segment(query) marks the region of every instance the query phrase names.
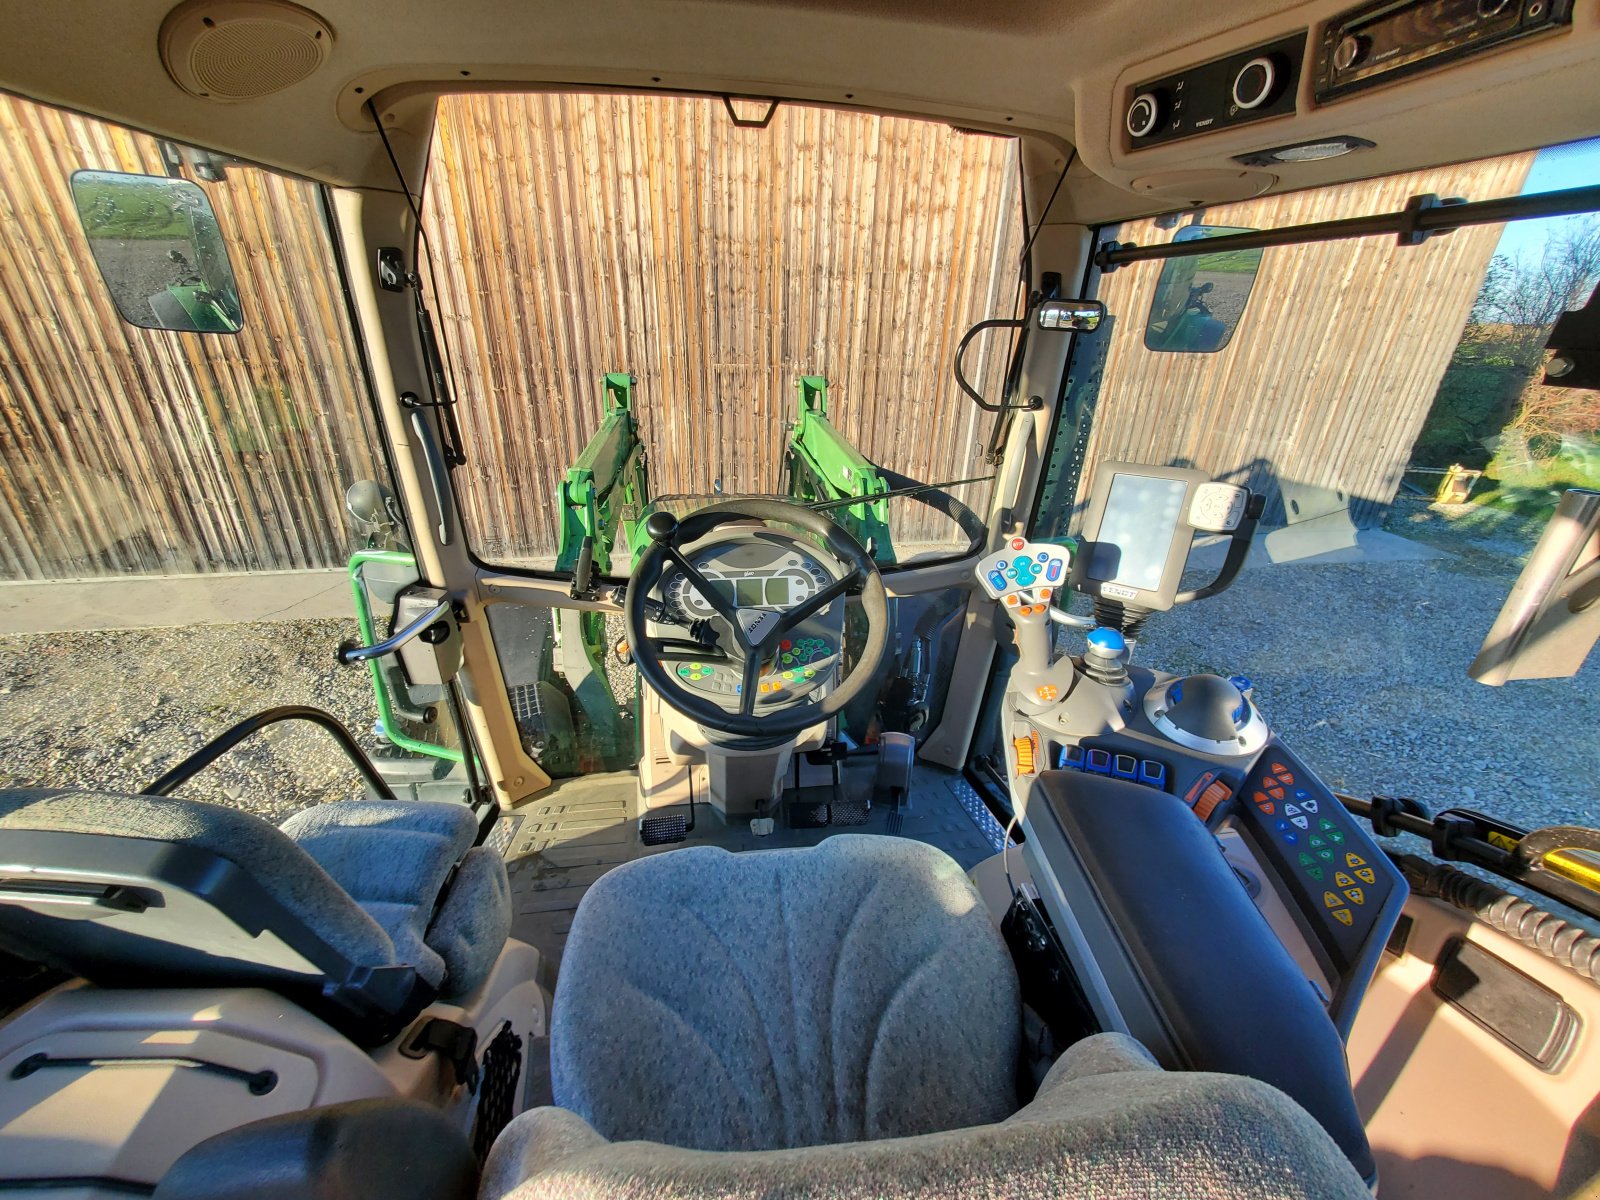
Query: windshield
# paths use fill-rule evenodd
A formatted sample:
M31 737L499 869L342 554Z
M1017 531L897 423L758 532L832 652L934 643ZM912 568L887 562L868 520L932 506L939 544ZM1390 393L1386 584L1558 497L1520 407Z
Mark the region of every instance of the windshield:
M1137 659L1155 668L1249 676L1265 715L1335 789L1415 797L1434 811L1455 806L1485 809L1526 828L1600 818L1592 781L1600 666L1590 660L1575 677L1483 686L1466 673L1564 488L1600 486L1600 405L1593 391L1544 385L1545 341L1558 315L1587 301L1600 275L1600 218L1590 215L1457 230L1412 248L1379 238L1266 248L1249 264L1219 256L1138 263L1100 278L1097 293L1111 312L1107 333L1079 341L1034 528L1035 537L1075 532L1097 468L1112 460L1197 467L1210 477L1244 485L1267 498L1263 526L1241 577L1224 595L1153 618L1140 636ZM1123 224L1100 235L1138 244L1396 210L1420 193L1476 199L1578 186L1600 177L1600 141ZM1223 558L1220 542L1194 551L1184 586L1209 581Z
M468 464L455 474L473 552L496 565L570 569L582 531L599 535L616 574L629 570L628 534L643 507L757 492L816 501L990 475L983 453L994 422L960 395L949 370L957 339L976 320L1017 314L1021 218L1015 141L958 132L944 125L781 105L765 129L735 126L721 99L608 96L472 95L442 101L426 193L425 228L441 273L434 283L438 323L450 346ZM951 519L909 498L835 511L885 565L949 554L968 543ZM991 335L968 352L967 373L987 396L999 394L1011 343ZM985 480L948 489L981 512L990 486ZM596 515L587 512L587 487L596 491Z

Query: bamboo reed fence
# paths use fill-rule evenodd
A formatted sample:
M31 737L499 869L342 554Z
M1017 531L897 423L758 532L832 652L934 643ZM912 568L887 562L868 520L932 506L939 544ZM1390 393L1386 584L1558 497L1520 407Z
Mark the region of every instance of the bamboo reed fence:
M602 373L630 370L655 494L781 492L786 429L796 416L795 378L804 373L828 377L833 421L870 460L924 481L985 475L976 452L991 422L958 392L949 369L956 339L976 320L1015 312L1022 227L1015 142L915 121L782 105L766 130L735 127L718 100L571 95L462 95L441 103L424 216L439 267L437 318L451 340L470 462L457 473L472 542L485 557L535 562L553 555L558 524L549 504L553 482L600 421ZM954 527L911 501L895 501L889 511L897 544L947 541ZM997 337L973 349L968 369L992 392L999 388L1008 346ZM957 490L971 505L986 503L988 484Z
M236 335L179 334L135 328L120 320L79 227L68 179L79 168L165 175L161 147L155 138L10 97L0 99L0 578L23 579L326 567L348 552L341 497L344 484L378 469L359 362L314 186L257 169L229 168L225 183L203 185L229 243L244 310L244 329Z

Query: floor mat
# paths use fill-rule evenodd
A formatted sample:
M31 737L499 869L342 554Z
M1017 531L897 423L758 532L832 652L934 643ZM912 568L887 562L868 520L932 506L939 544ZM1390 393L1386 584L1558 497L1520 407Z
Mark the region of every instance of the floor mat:
M696 805L694 828L682 842L653 846L644 844L638 831L637 784L633 773L601 774L566 780L514 810L506 855L513 891L513 936L538 948L553 970L559 963L573 915L587 888L607 870L635 858L697 845L715 845L734 851L813 845L838 832L903 836L937 846L967 869L998 851L1000 827L960 774L919 764L909 804L867 804L877 760L865 757L842 766L843 805L854 824L804 827L808 816L798 805L792 819L786 805L771 835L757 836L744 819L726 824L705 804Z

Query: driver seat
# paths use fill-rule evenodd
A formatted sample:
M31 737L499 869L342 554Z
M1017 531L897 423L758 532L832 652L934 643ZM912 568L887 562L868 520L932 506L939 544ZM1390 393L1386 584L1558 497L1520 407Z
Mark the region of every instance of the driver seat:
M1020 998L1009 955L973 887L955 862L931 846L897 838L838 834L814 848L730 854L710 846L673 851L616 868L593 885L575 915L556 992L551 1032L552 1086L558 1106L524 1112L502 1132L487 1160L478 1200L675 1197L690 1200L822 1194L832 1197L1017 1197L1104 1195L1371 1199L1365 1183L1317 1122L1284 1094L1253 1079L1209 1073L1164 1073L1139 1044L1119 1033L1087 1037L1058 1059L1032 1102L1017 1112Z

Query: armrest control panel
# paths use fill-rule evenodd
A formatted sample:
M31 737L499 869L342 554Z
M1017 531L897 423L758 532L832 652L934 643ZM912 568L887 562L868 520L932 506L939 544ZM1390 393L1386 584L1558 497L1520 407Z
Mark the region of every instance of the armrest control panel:
M1269 861L1343 983L1334 1007L1353 1011L1396 920L1408 890L1398 870L1340 802L1281 741L1272 740L1241 787L1234 819L1244 827Z

